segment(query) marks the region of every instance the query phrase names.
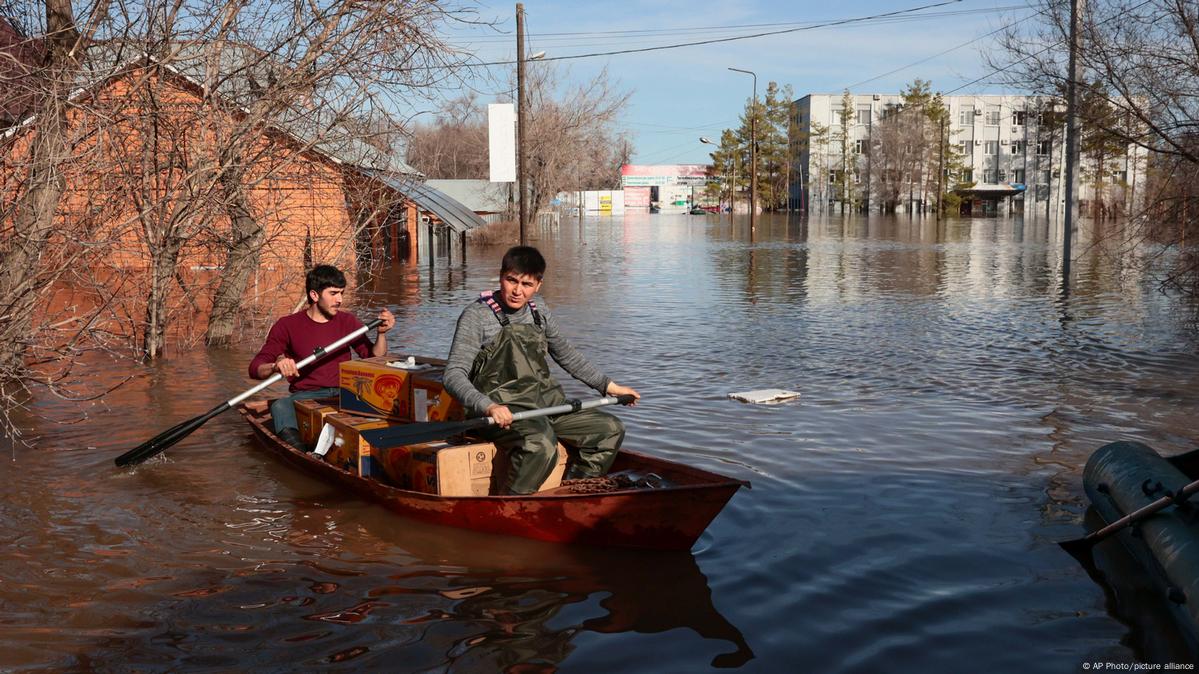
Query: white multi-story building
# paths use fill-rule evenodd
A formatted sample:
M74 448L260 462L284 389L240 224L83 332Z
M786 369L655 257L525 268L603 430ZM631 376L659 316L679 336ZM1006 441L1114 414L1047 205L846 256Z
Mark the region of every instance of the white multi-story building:
M1018 95L944 96L950 114L948 147L958 155L963 171L946 179L947 185L963 197L962 214L1013 214L1055 216L1064 205L1065 107L1050 98ZM846 141L852 175L850 191L854 208L878 211L884 200L875 182L879 173L870 149L875 141L874 133L883 119L904 104L899 94L852 94L848 128L843 127L843 94L809 94L792 102L791 149L796 164L790 189L791 207L815 213L839 211L847 207L842 197L843 177L842 136ZM1130 144L1126 151L1105 160L1106 168L1101 200L1108 209L1128 211L1145 183L1145 149ZM895 206L903 212L935 208L936 194L913 183ZM1094 159L1083 156L1079 196L1084 205L1095 197ZM938 161L925 169L935 183L940 148L935 149Z

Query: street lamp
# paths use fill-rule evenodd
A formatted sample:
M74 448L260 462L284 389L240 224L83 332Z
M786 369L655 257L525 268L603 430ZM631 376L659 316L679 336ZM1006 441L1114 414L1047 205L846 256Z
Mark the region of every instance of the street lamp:
M527 59L524 54L524 10L523 3L516 3L517 21L517 125L518 147L517 183L519 211L518 215L519 239L521 246L527 243L526 233L528 220L528 200L525 182L526 160L526 117L527 99L524 84L525 61L539 59L545 56L545 51L539 51Z
M736 170L736 156L731 158L732 174L732 180L730 184L730 218L733 218L735 214L735 206ZM719 147L719 144L706 137L699 137L701 143L717 146Z
M757 179L756 146L757 146L756 133L757 100L756 93L756 74L752 71L729 67L727 70L749 74L753 77L753 104L751 110L751 128L750 132L751 166L750 207L750 224L751 234L756 228L756 203Z

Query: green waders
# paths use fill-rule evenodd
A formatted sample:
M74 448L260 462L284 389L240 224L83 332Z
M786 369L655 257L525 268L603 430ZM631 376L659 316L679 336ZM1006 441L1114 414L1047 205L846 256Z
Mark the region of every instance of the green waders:
M557 441L578 452L572 456L566 479L601 476L607 473L625 436L623 423L615 416L593 409L552 417L539 417L516 421L506 430L494 426L480 433L507 453L509 466L502 493L527 494L535 492L553 470L557 462ZM534 324L511 324L489 292L480 299L491 307L502 327L498 336L477 355L473 363L470 378L475 387L496 403L507 406L515 412L564 404L566 398L562 388L552 377L546 360L547 342L537 308L530 302Z

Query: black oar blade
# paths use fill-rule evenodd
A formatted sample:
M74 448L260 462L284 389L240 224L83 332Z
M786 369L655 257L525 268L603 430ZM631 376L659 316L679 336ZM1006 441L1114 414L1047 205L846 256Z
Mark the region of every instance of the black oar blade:
M374 447L387 448L431 442L448 438L474 428L486 425L490 422L488 417L458 422L436 422L408 424L361 432L361 437Z
M1095 544L1099 539L1088 536L1082 538L1059 542L1060 547L1085 566L1089 566L1093 565L1093 558L1092 551Z
M170 428L131 450L117 457L114 463L119 467L124 467L141 463L164 451L189 435L213 417L230 408L227 403L223 403L217 407L201 416L190 419Z
M119 456L115 460L116 466L123 467L141 463L169 448L188 435L203 422L195 418L171 428L129 451Z

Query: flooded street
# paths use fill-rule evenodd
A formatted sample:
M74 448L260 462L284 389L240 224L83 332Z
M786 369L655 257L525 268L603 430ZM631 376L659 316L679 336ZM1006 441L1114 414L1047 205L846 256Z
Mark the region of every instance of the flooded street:
M1168 455L1199 446L1199 334L1192 309L1157 290L1157 281L1087 231L1077 244L1071 291L1062 293L1057 225L1015 220L804 219L762 216L752 242L746 224L715 216L630 215L624 219L570 220L530 237L550 262L542 296L577 347L616 380L642 392L642 405L616 411L629 427L626 447L748 480L689 554L663 555L555 546L416 524L312 479L254 447L249 429L234 412L217 418L160 458L133 469L115 469L113 458L151 436L248 388L244 368L260 343L254 336L237 351L176 354L110 395L106 406L86 404L87 418L71 426L48 425L36 416L69 409L62 400L36 400L25 419L43 438L35 449L6 446L0 490L0 670L291 671L306 669L418 672L697 672L716 666L751 672L898 672L963 671L1072 672L1084 662L1146 657L1129 627L1111 615L1104 590L1054 542L1082 534L1082 467L1091 451L1110 440L1138 439ZM461 307L494 284L503 247L469 247L466 263L397 266L356 293L356 308L391 306L399 321L388 337L393 350L445 357ZM779 406L753 406L730 401L727 394L765 388L800 390L802 398ZM117 382L129 368L94 364L90 376ZM567 393L589 394L572 380Z

